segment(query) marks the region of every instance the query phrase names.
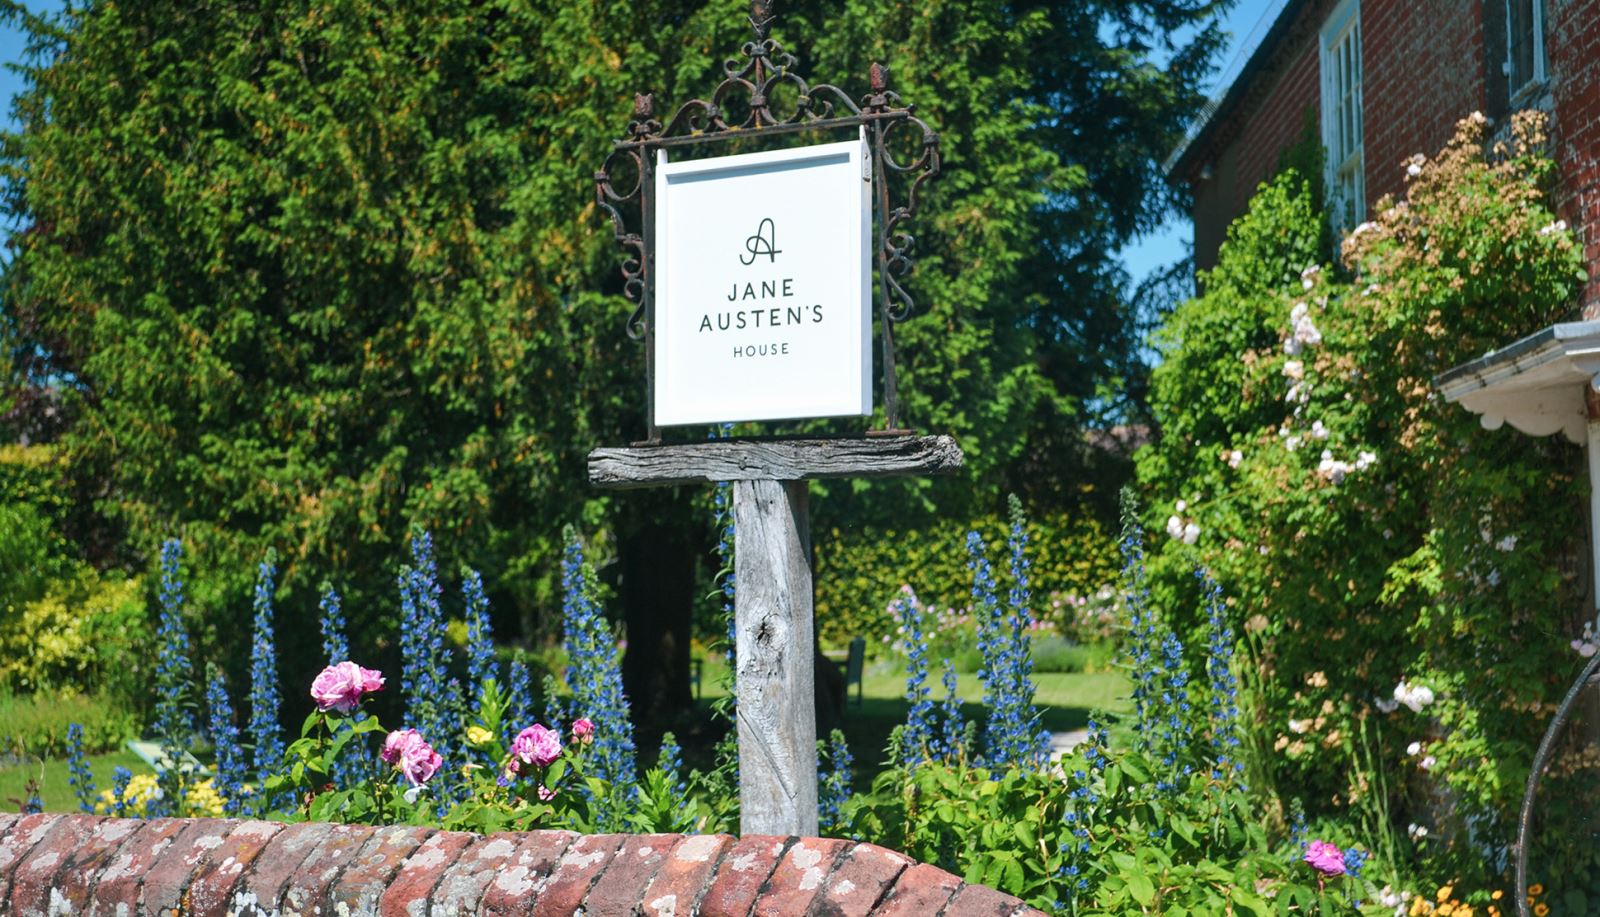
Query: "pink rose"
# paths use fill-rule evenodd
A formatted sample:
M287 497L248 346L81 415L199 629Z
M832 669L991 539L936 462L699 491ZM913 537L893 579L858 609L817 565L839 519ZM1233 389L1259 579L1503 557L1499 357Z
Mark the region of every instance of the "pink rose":
M534 724L521 732L512 742L512 753L523 761L541 767L547 766L556 760L561 753L562 747L557 733L539 724Z
M1343 875L1346 870L1342 851L1332 843L1320 840L1313 840L1307 847L1303 860L1324 876L1334 876Z
M537 794L540 801L548 802L556 798L557 792L542 785L537 786Z
M406 780L415 786L422 786L437 772L442 763L442 758L423 738L415 729L395 730L387 736L381 755L383 761L399 769Z
M384 686L384 678L380 672L363 668L350 660L326 667L314 680L310 692L319 710L326 712L330 710L345 714L352 712L359 704L364 694L376 691Z
M587 718L579 718L572 723L572 732L574 739L584 744L588 744L592 742L595 731L595 727L592 721Z

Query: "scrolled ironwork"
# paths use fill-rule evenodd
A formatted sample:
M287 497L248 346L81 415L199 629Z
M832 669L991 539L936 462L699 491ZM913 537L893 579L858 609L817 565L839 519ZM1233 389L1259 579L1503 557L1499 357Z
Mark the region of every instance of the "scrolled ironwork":
M1590 659L1559 705L1536 751L1527 781L1518 819L1517 840L1513 849L1517 912L1520 917L1533 917L1529 907L1528 886L1528 856L1532 834L1534 805L1544 772L1552 762L1558 741L1570 718L1584 689L1591 686L1600 687L1600 654Z
M742 45L741 55L723 61L723 78L707 97L687 100L664 120L658 119L652 94L636 95L633 118L594 177L597 203L625 256L621 268L624 294L636 305L625 326L629 337L653 345L653 172L658 151L737 138L856 127L866 131L872 156L876 227L876 259L880 282L879 309L884 361L884 402L889 428L898 426L892 325L911 317L917 305L902 282L914 266L915 237L906 229L917 210L923 183L940 171L939 136L890 86L890 69L875 62L869 72L869 90L857 101L841 88L828 83L810 84L797 73L798 60L769 35L776 16L776 0L752 0L749 21L755 37ZM921 132L917 155L904 163L895 156L889 140L896 130ZM793 111L775 110L774 97L788 91L795 95ZM621 167L633 168L637 177L631 186L618 188L616 175ZM904 186L899 198L892 196L891 185ZM650 440L660 438L652 417ZM743 116L728 120L734 110L743 110Z

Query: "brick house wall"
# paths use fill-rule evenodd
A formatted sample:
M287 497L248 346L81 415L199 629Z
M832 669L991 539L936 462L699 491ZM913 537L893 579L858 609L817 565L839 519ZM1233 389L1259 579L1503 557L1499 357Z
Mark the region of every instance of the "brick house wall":
M79 815L0 815L0 914L27 917L70 915L233 917L438 917L558 917L562 915L676 917L741 915L859 917L1044 917L1016 899L881 847L844 840L720 835L579 835L558 830L480 835L413 827L379 827L207 819L121 819Z
M1362 39L1363 155L1368 206L1386 194L1404 194L1404 160L1415 153L1434 153L1450 138L1456 121L1477 110L1502 120L1508 112L1500 63L1504 58L1504 34L1488 17L1504 15L1498 0L1360 0ZM1259 184L1274 175L1284 152L1302 138L1308 114L1320 140L1320 29L1336 5L1335 0L1290 0L1271 32L1224 98L1224 103L1173 163L1168 178L1192 189L1196 268L1212 268L1229 223L1242 214ZM1600 0L1544 0L1548 90L1525 102L1552 113L1552 153L1558 165L1555 209L1583 239L1590 278L1578 304L1585 318L1600 317Z
M1486 66L1483 3L1458 0L1362 0L1361 7L1363 50L1364 152L1368 202L1375 202L1385 194L1404 195L1404 160L1416 153L1433 154L1449 139L1458 120L1474 111L1489 111L1485 91Z
M1589 277L1583 298L1583 318L1600 318L1600 0L1545 0L1551 21L1547 30L1555 112L1553 139L1560 177L1557 193L1557 210L1582 236Z

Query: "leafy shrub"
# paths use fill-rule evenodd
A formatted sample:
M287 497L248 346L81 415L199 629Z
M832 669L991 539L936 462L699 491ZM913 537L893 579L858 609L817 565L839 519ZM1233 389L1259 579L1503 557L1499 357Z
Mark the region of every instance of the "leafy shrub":
M842 646L856 636L865 637L870 645L881 645L894 635L896 624L889 606L903 583L936 606L965 609L972 585L963 538L968 531L976 531L991 548L990 563L1004 564L1000 548L1007 539L1006 522L990 518L975 521L942 520L924 529L904 531L853 530L816 538L815 608L823 641ZM1077 598L1094 596L1116 576L1115 541L1094 519L1059 516L1029 521L1026 532L1033 549L1031 576L1036 589L1052 597L1040 610L1040 618L1053 622L1078 606Z
M963 724L956 704L935 711L925 689L927 657L915 653L907 675L912 712L891 743L892 766L844 807L847 833L895 848L1058 913L1342 913L1377 891L1360 873L1367 853L1270 835L1244 782L1236 741L1239 716L1232 667L1233 639L1218 595L1208 595L1206 681L1190 685L1183 646L1145 597L1139 533L1134 525L1128 535L1129 664L1134 671L1136 713L1127 725L1128 744L1113 746L1102 723L1091 719L1089 739L1051 767L1015 766L978 755L976 724ZM916 605L898 602L909 635L923 630ZM1017 606L1010 606L1012 630L1021 631L1026 619ZM993 709L984 730L995 728Z
M60 758L67 752L66 734L69 724L76 722L83 726L83 746L88 753L99 753L120 749L130 739L137 738L139 733L139 716L124 705L122 699L108 693L82 694L71 692L53 692L46 694L15 695L0 693L0 755L19 757Z
M1340 268L1323 262L1316 249L1321 222L1306 184L1290 173L1263 188L1233 228L1201 296L1177 308L1157 338L1164 358L1152 378L1152 405L1163 439L1138 455L1138 477L1152 500L1151 521L1169 532L1152 564L1152 589L1163 606L1196 608L1190 567L1204 563L1229 587L1231 621L1249 636L1250 732L1263 770L1252 779L1281 818L1288 799L1304 799L1313 818L1357 816L1391 837L1381 843L1431 871L1484 885L1507 859L1515 812L1545 719L1581 661L1568 647L1586 613L1582 505L1572 499L1582 454L1568 443L1482 429L1475 415L1436 396L1432 377L1569 314L1582 276L1579 243L1548 208L1542 117L1517 116L1507 142L1486 150L1490 125L1479 115L1463 120L1443 152L1408 160L1405 200L1385 200L1343 242ZM1202 623L1192 616L1175 624L1191 635Z

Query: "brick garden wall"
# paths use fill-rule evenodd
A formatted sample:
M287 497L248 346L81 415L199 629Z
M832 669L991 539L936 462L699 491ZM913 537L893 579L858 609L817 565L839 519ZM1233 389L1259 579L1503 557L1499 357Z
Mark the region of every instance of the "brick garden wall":
M582 912L586 917L704 915L903 915L909 917L1019 917L1038 913L1020 901L880 847L843 840L715 835L581 835L555 831L478 835L409 827L366 827L208 819L126 819L46 814L0 816L0 914L21 917L187 915L198 917L359 917L464 917L468 915L551 917Z

